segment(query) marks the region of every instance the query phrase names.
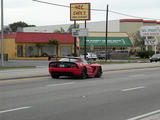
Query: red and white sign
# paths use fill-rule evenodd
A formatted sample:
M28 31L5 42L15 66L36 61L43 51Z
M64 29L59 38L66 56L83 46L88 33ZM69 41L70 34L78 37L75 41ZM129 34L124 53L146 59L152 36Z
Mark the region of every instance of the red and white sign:
M90 20L90 3L71 3L70 6L70 20L73 21L86 20Z

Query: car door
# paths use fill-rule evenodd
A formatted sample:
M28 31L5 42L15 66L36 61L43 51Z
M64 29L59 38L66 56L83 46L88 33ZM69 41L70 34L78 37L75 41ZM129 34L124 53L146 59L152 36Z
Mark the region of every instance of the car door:
M84 64L87 69L87 73L88 75L92 75L93 73L93 67L90 65L92 64L90 64L84 59L82 59L83 64Z

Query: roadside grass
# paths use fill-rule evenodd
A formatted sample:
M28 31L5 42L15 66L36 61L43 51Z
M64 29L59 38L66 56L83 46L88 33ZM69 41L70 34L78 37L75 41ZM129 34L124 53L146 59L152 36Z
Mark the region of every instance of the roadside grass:
M102 61L98 61L92 63L105 64L117 64L130 63L141 63L142 61L142 63L150 61L149 60L149 59L135 58L130 58L128 59L123 61L122 59L122 61L120 60L115 61L113 60L114 61L110 60L104 61L105 60Z
M105 64L118 64L131 63L137 63L137 61L96 61L98 62L94 62L92 63Z
M132 60L143 61L148 61L150 59L148 58L128 58L128 60Z
M0 70L7 69L11 69L24 68L35 68L37 66L7 66L1 67L0 65Z

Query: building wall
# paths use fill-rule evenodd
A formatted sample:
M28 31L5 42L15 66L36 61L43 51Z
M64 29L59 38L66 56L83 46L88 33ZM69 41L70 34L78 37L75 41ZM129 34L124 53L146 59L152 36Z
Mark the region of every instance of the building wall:
M108 37L128 37L128 34L126 32L122 33L118 32L109 32L108 35ZM104 32L89 32L88 36L91 37L105 37L106 35L106 33Z
M58 29L59 31L62 27L65 31L67 31L71 24L62 24L60 25L51 25L45 26L29 27L25 27L23 28L23 32L37 32L48 33L52 33L56 30ZM87 25L86 25L89 31L94 31L98 32L96 31L102 32L106 31L106 21L97 21L95 22L87 22ZM119 20L111 20L109 21L108 22L108 31L111 32L119 32L120 30L119 25L120 27L119 23L120 24ZM76 23L80 25L80 28L84 28L84 22L78 22Z
M13 57L13 60L16 56L15 52L16 54L16 50L15 47L16 49L15 39L4 39L4 47L3 45L4 49L4 54L8 54L8 59L12 59ZM0 44L0 50L1 48L1 42Z
M72 44L62 44L58 46L58 56L61 56L61 47L64 46L71 46L72 48L72 55L74 52L74 45Z
M156 23L152 22L154 23L143 22L143 26L155 26L159 25L155 22Z
M140 30L140 29L143 25L143 22L120 22L120 32L126 32L130 34L132 34Z

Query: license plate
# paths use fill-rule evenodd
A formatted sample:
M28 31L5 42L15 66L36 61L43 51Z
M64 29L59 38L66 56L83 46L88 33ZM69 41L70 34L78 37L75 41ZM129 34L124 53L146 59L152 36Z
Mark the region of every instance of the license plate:
M62 68L66 66L64 64L60 64L59 67L63 67Z

